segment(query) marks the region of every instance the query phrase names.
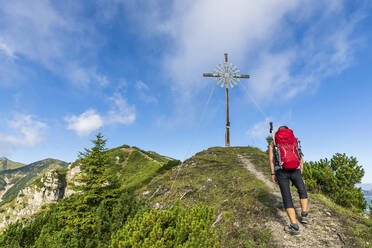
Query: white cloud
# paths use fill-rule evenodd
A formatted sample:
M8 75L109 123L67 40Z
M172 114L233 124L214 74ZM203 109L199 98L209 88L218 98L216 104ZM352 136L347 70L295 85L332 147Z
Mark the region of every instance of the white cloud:
M94 63L87 63L83 61L81 54L84 54L84 58L95 54L97 44L101 44L92 23L84 19L83 15L79 15L82 2L76 2L72 5L58 5L58 3L48 0L34 0L31 5L27 0L16 0L12 1L0 1L0 12L1 20L0 31L1 35L0 44L0 51L13 58L15 54L19 55L12 65L0 59L0 67L6 67L6 71L13 71L15 70L19 72L14 74L8 73L1 75L0 81L18 81L19 77L17 74L22 74L23 64L18 60L25 58L36 63L61 76L65 77L75 84L81 86L105 83L104 76L97 72Z
M69 117L65 117L65 121L69 123L68 124L67 129L76 131L79 136L82 136L89 135L91 132L96 130L103 126L103 121L100 115L96 113L95 109L90 109L78 116L73 115Z
M348 21L341 17L337 22L338 26L334 24L328 30L323 30L324 20L314 20L311 29L305 31L304 37L299 43L294 46L278 52L269 52L265 51L259 55L256 65L252 70L253 80L249 81L250 88L259 99L269 99L280 95L285 98L291 98L306 90L311 86L316 89L318 84L325 78L331 75L337 75L347 68L352 64L355 47L358 42L357 38L353 37L353 30L362 17L359 13L352 17ZM330 13L328 12L322 14L325 15ZM326 19L331 18L327 15ZM300 68L296 67L300 64Z
M42 132L47 126L46 124L40 121L36 120L34 116L30 115L20 114L15 114L14 119L9 121L8 122L8 126L13 130L14 134L12 135L7 135L0 133L0 143L11 145L17 147L32 147L39 143L43 142Z
M135 108L133 105L129 105L124 97L119 93L115 93L110 99L114 104L112 108L108 113L105 119L106 120L105 122L109 124L119 123L120 124L128 125L132 124L135 120L136 119Z
M136 88L139 94L140 99L145 102L148 103L156 103L158 102L157 98L150 94L150 89L147 84L140 80L141 81L137 81L136 86Z
M145 83L140 80L141 81L137 81L136 86L137 89L140 90L149 90L149 88Z
M94 109L90 109L86 111L78 116L74 115L65 117L64 119L68 124L67 129L75 131L79 136L84 136L88 135L92 132L104 126L104 125L117 124L130 125L135 121L136 117L135 108L133 105L129 105L124 97L120 93L116 93L108 99L113 103L110 110L105 114L100 115Z
M253 127L249 129L246 133L246 134L250 136L250 137L263 139L269 135L269 127L270 119L268 118L264 119L266 120L257 123L253 125Z
M169 46L164 61L164 72L172 82L173 89L178 97L182 96L191 97L197 92L203 90L212 80L202 79L202 73L212 71L217 64L223 62L223 54L227 51L231 62L238 65L242 72L251 74L249 81L250 90L258 100L269 100L281 96L285 98L293 97L306 90L312 85L316 85L329 75L340 73L349 66L353 56L355 38L354 31L356 25L363 16L356 11L351 14L345 10L344 3L340 1L280 0L249 1L241 0L194 0L190 1L172 1L172 8L170 17L161 19L158 15L152 14L151 27L159 32L168 34L172 39L173 45ZM156 11L162 8L155 8L151 11Z
M0 36L0 52L2 52L7 56L11 58L14 58L15 57L14 52L4 41L3 42Z
M175 124L185 117L185 111L178 113L176 109L196 109L201 103L196 100L207 86L214 83L212 79L203 78L201 73L212 72L216 65L223 62L223 53L229 53L229 60L240 68L242 73L250 74L251 78L240 83L249 85L244 89L261 104L271 104L273 100L293 98L304 92L316 90L318 86L326 77L340 73L352 64L356 42L359 38L355 33L355 27L363 17L362 3L353 10L347 9L345 1L329 0L312 1L308 0L268 0L256 1L234 0L200 0L178 1L174 0L162 1L134 1L112 0L103 2L121 4L125 6L127 15L137 22L136 29L143 31L138 34L146 38L158 35L167 40L162 60L164 78L173 93L175 105L173 116L160 119L176 119ZM106 12L111 17L117 15L118 11L110 5L111 11Z
M108 78L106 76L100 75L96 75L96 79L100 86L105 86L109 84Z
M295 0L285 1L280 1L272 0L255 2L240 0L229 1L223 0L204 0L200 1L187 1L187 3L179 1L174 4L173 16L166 25L168 33L172 35L176 53L170 53L165 60L165 68L170 71L170 75L178 88L189 93L196 89L201 89L205 84L210 83L208 80L201 80L203 72L214 69L216 64L223 62L223 54L226 52L230 53L230 60L240 64L249 53L256 49L261 49L260 46L270 38L275 32L279 31L280 25L284 15L298 6L299 2Z
M292 111L290 110L281 114L279 119L274 118L270 117L265 117L265 119L256 123L250 128L246 131L246 135L254 139L259 140L261 144L266 144L265 139L266 137L270 135L269 130L269 123L273 121L273 131L276 132L279 126L285 125L289 127L289 128L293 128L292 125L293 125L292 118Z

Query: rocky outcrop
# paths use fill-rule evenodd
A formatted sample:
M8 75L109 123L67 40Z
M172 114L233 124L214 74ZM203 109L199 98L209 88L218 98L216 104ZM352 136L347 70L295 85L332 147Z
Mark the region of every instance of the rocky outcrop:
M75 189L76 186L80 186L81 184L78 179L80 176L81 172L80 168L80 164L72 163L70 164L69 164L66 176L66 181L67 183L65 191L65 197L68 197L73 194L78 192Z
M66 174L58 170L52 170L45 173L41 178L30 185L21 190L17 196L14 200L6 204L1 207L0 220L0 230L3 230L8 224L16 222L17 220L26 219L32 216L41 209L41 207L45 204L56 202L61 199L65 196L66 186Z

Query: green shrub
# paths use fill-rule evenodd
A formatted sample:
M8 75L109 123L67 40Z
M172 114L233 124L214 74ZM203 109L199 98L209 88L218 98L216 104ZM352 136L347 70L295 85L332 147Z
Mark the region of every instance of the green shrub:
M340 154L338 153L333 156L331 160L323 159L317 162L306 162L304 165L303 176L306 182L307 189L311 192L318 193L322 193L328 196L338 204L348 208L355 207L361 210L365 209L367 205L362 192L360 188L355 187L355 183L360 183L364 173L362 166L359 166L355 157L347 157L346 154Z
M173 168L181 164L181 161L177 160L169 160L168 162L161 167L159 168L157 172L160 173L164 173L164 172Z
M176 205L173 208L165 210L158 210L154 209L145 213L137 215L128 221L123 228L113 235L112 239L111 248L137 247L146 248L191 247L219 247L219 243L214 228L210 228L213 221L214 213L213 209L205 206L197 206L187 210Z

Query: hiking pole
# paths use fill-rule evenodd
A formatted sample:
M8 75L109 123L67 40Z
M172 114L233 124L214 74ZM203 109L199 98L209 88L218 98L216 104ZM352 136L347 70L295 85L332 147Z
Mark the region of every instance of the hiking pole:
M270 122L270 132L272 136L274 147L274 156L276 160L276 162L277 160L280 166L283 164L280 157L280 152L278 146L276 145L275 138L273 132L273 124L274 123Z
M270 132L274 140L273 134L273 124L274 123L270 122ZM275 142L276 141L274 141L274 142Z

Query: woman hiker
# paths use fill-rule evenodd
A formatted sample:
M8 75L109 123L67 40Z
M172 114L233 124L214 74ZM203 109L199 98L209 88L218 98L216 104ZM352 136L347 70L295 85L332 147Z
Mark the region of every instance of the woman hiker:
M307 217L308 215L308 198L304 182L302 177L303 165L303 155L298 141L293 134L293 131L286 126L281 126L275 134L275 136L269 146L269 157L272 179L273 182L279 185L283 201L284 207L290 220L290 225L286 226L284 230L292 235L300 235L299 228L296 219L296 215L290 190L290 181L297 188L300 200L301 208L301 215L300 222L307 225L308 221Z

